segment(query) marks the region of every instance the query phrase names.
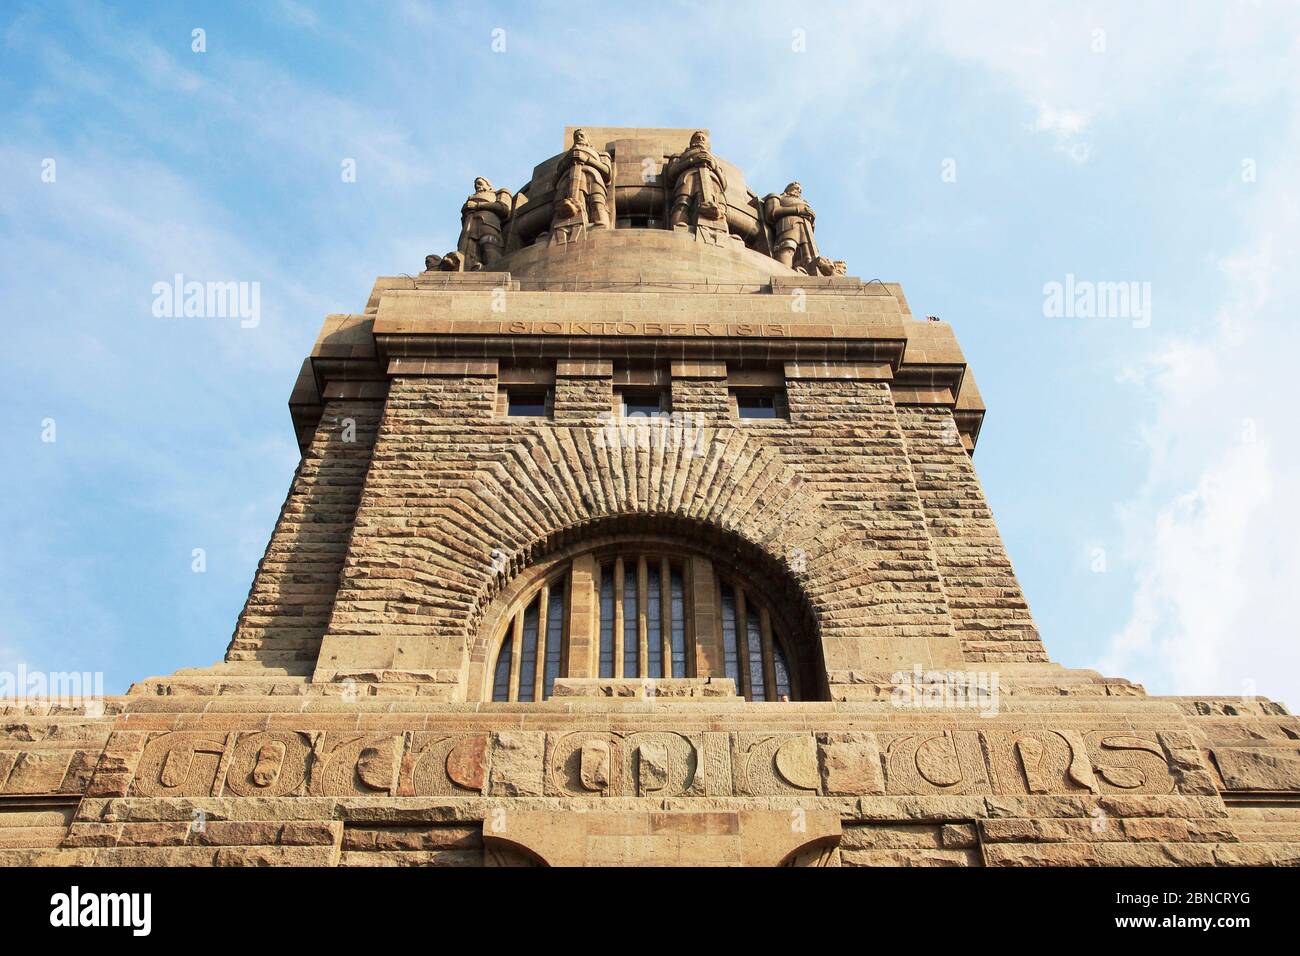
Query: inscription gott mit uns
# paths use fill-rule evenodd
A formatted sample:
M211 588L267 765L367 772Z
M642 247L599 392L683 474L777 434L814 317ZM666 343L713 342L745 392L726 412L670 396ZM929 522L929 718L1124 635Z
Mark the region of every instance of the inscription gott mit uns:
M510 321L501 323L500 332L506 334L585 335L715 336L782 337L789 335L787 325L773 323L749 324L606 321L568 321L540 320L536 321Z

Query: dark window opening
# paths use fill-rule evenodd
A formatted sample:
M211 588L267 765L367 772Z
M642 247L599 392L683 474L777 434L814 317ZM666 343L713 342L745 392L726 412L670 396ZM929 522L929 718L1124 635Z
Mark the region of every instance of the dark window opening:
M625 681L714 676L731 678L739 695L754 703L800 699L799 676L793 669L785 622L775 615L765 596L739 579L715 573L710 563L678 555L633 550L624 554L604 553L599 561L587 559L581 576L566 566L526 591L497 626L496 658L491 661L484 688L492 701L530 703L552 699L557 681L566 677L595 677ZM583 640L572 647L570 627L577 620ZM700 660L707 673L696 675ZM697 656L702 645L709 650L704 657ZM588 647L588 636L595 638L596 647ZM575 596L570 593L575 586L584 589Z
M550 392L546 390L528 389L512 389L506 389L506 414L511 417L548 417L552 405Z
M620 393L620 401L622 417L627 418L641 417L650 418L664 417L670 414L671 404L669 393L665 390L657 391L653 390L643 391L624 391Z
M492 700L499 702L515 701L528 702L547 699L551 696L556 678L562 676L565 641L566 580L562 579L543 586L530 600L526 607L507 622L493 671ZM515 657L515 636L520 638L519 654Z
M741 389L734 392L738 418L747 419L775 419L788 417L788 409L783 391L778 389Z

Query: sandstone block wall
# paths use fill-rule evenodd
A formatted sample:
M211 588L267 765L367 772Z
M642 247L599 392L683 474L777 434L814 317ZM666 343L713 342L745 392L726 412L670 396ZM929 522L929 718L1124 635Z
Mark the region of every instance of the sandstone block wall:
M326 405L312 440L300 462L266 552L257 569L249 595L226 654L227 662L247 661L273 665L314 665L334 602L356 512L362 492L381 413L381 404L375 401L335 400Z
M952 412L946 408L899 407L898 418L905 441L912 474L925 517L926 534L935 555L954 631L960 640L964 659L970 662L1044 661L1048 659L967 451L962 444Z

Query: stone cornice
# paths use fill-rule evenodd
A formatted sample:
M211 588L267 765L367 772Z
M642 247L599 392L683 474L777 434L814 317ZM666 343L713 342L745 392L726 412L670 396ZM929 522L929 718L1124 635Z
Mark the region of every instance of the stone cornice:
M337 383L382 383L398 374L418 374L433 363L484 361L526 354L544 360L608 361L651 358L682 363L778 364L800 376L859 377L890 381L898 404L951 408L968 450L974 448L985 410L949 324L914 320L899 286L844 277L775 277L744 292L715 283L686 283L682 289L629 284L627 289L580 290L575 282L514 281L509 273L467 273L424 273L417 277L380 277L364 314L328 316L289 400L301 442L310 433L327 398L382 398L382 389L329 393Z

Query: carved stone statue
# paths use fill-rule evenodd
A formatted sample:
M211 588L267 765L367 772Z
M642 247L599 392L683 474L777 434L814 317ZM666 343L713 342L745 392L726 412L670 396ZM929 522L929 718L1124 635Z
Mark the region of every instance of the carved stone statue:
M466 272L467 260L463 253L456 251L452 251L443 256L432 254L425 256L425 272Z
M583 130L579 129L574 133L574 145L562 156L557 170L553 224L584 217L587 224L596 227L608 227L610 219L607 199L613 171L611 156L594 148Z
M469 268L492 265L503 253L502 231L504 223L510 214L513 206L513 197L508 189L494 190L487 179L478 176L474 182L475 192L467 199L462 207L462 227L457 249L465 258Z
M672 203L669 218L670 228L687 225L693 215L696 225L726 230L725 198L726 182L721 166L709 148L706 133L697 130L691 137L689 148L681 154L671 158L665 169L665 177L672 190Z
M769 194L763 201L764 217L773 230L772 241L773 256L788 267L810 274L831 274L820 270L818 260L824 258L819 255L814 236L815 213L802 197L801 186L798 182L791 182L781 195Z

